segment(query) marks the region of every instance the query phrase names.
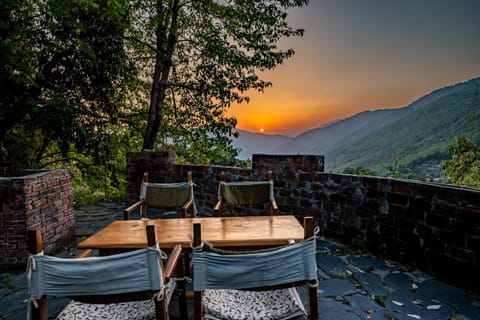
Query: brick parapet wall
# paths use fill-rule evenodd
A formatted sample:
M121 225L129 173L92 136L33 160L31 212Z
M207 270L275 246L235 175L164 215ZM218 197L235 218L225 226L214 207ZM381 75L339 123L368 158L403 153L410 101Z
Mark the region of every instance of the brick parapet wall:
M324 172L324 160L323 156L283 155L254 155L252 159L252 169L212 166L168 165L163 168L164 177L185 177L188 170L193 172L196 202L200 213L210 216L217 199L217 189L221 170L225 172L227 179L234 181L262 179L268 170L272 170L274 178L274 192L281 214L292 214L298 216L313 216L321 230L321 235L341 241L346 244L353 243L363 245L371 252L398 261L414 265L421 269L463 286L478 290L480 283L477 276L480 271L480 191L466 188L415 182L416 181L328 173ZM129 197L138 199L138 189Z
M288 196L292 196L290 189L298 189L298 182L302 185L304 190L309 190L310 183L307 178L314 177L314 173L323 172L324 168L323 157L307 155L254 155L252 161L252 169L235 167L190 165L174 165L175 154L170 152L133 152L127 154L127 197L126 206L138 201L143 173L148 171L150 182L178 182L186 180L187 172L191 170L195 186L195 200L200 213L207 216L213 214L213 208L217 200L217 193L221 172L225 172L226 181L266 180L268 176L268 171L272 170L274 181L274 194L280 207L289 203L288 198L284 194L288 192ZM303 198L308 199L309 194L303 192ZM254 208L251 210L263 210Z
M75 235L75 224L71 175L70 170L27 171L21 176L5 178L0 178L0 269L12 269L25 265L28 254L26 242L27 230L39 229L42 234L45 254L51 254L56 253L73 240Z
M480 282L473 275L480 271L478 260L480 253L480 191L471 189L414 182L413 181L330 174L323 174L324 178L321 186L322 208L318 220L324 234L329 237L337 238L349 243L355 240L363 242L369 251L395 260L413 264L423 270L436 274L467 286L473 285L478 289Z

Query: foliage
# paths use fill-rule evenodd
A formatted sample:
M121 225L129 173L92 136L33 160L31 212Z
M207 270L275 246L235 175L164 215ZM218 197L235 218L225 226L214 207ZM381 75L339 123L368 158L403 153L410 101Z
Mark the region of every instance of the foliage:
M271 84L258 78L257 72L272 69L294 54L293 50L276 48L280 38L303 35L303 30L290 28L286 20L288 8L305 5L309 0L244 1L128 0L5 0L0 3L0 91L0 164L2 175L13 175L25 168L51 168L68 165L75 173L76 189L93 193L100 189L107 196L117 197L123 182L125 151L170 148L178 152L180 161L189 163L236 164L238 151L230 144L237 119L226 117L226 110L232 102L248 101L247 91L251 89L261 91Z
M239 152L230 145L237 119L226 117L226 109L234 102L239 103L250 100L246 94L248 90L262 91L272 84L259 78L256 72L272 69L294 54L292 49L282 50L277 47L277 43L282 37L301 36L304 30L291 28L287 23L287 8L306 5L309 0L265 1L261 0L239 1L192 1L188 0L148 1L133 2L129 9L133 17L128 44L134 56L146 58L137 60L137 69L142 71L141 77L149 91L144 93L142 97L149 96L148 102L143 98L143 110L148 111L148 121L140 113L139 122L145 125L143 149L158 149L158 141L177 151L182 161L200 163L232 163Z
M393 164L387 165L385 168L387 172L387 176L389 176L395 178L400 178L401 176L401 171L404 170L405 170L406 166L401 160L400 158L396 158L393 160Z
M8 288L9 287L11 282L12 282L13 278L12 274L8 273L4 273L6 274L2 274L2 281L0 283L0 289Z
M377 176L378 174L374 171L368 168L361 166L358 166L354 167L347 167L340 171L340 173L347 174L357 175L364 176Z
M1 151L12 175L25 167L32 168L45 167L55 161L69 161L68 154L71 150L90 156L96 164L100 158L98 146L109 136L123 115L124 101L129 88L135 84L135 72L128 60L121 38L126 26L125 17L116 11L103 8L93 1L27 1L1 3L2 9L8 8L6 20L13 20L9 25L20 20L22 28L10 28L4 34L0 56L5 73L0 84L2 91L13 93L2 97L0 112L0 135Z
M480 145L476 144L472 139L464 136L459 136L454 144L447 145L447 150L451 155L451 159L442 163L441 166L446 175L450 177L453 183L480 189Z

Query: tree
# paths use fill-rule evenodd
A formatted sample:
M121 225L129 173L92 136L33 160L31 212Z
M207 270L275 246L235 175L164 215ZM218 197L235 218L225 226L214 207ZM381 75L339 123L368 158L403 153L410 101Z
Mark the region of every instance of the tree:
M459 136L454 144L447 145L447 150L451 155L451 159L443 162L441 167L445 174L450 177L453 183L475 188L480 189L480 146L476 144L473 140L465 136Z
M230 144L230 139L221 139L231 135L236 123L236 119L226 117L225 112L231 103L248 101L247 91L251 89L261 91L272 84L257 77L258 71L273 69L295 53L292 49L282 50L276 46L281 37L299 36L303 35L303 30L290 27L287 22L287 9L308 4L308 0L228 0L222 1L208 0L194 1L188 0L146 1L142 0L134 5L136 20L133 25L132 46L136 50L137 56L150 57L139 62L144 73L142 78L151 80L151 87L143 149L151 149L156 147L158 136L164 140L170 138L174 144L198 148L199 153L210 148L217 148L235 153Z
M97 189L107 180L117 190L121 188L124 159L119 153L128 150L170 148L177 152L180 162L235 164L238 151L230 144L236 119L225 116L230 103L248 101L247 91L252 90L262 91L272 84L259 78L257 72L272 69L294 54L292 49L281 50L276 45L282 37L301 36L304 30L291 28L287 23L287 9L307 4L308 0L75 0L5 0L0 3L0 93L0 170L2 175L15 174L26 168L58 167L67 163L77 172L76 177Z
M82 0L74 1L33 1L6 1L1 3L2 20L7 22L1 28L2 41L0 49L1 72L0 87L3 93L0 102L0 150L11 174L25 168L37 168L50 165L54 161L68 161L67 155L72 149L92 156L95 162L101 162L102 151L98 147L116 132L126 111L126 98L137 81L137 73L127 55L124 43L125 29L129 27L128 18L121 0L112 2L113 6L107 6L107 1Z
M364 176L378 176L378 174L374 171L366 167L358 165L359 166L353 167L347 167L343 169L340 173L344 174L348 174Z

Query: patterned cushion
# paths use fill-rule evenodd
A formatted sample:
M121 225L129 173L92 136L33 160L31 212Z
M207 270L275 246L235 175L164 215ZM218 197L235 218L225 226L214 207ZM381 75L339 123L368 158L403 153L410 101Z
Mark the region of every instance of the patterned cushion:
M294 288L269 291L249 291L228 289L216 290L204 290L202 302L204 310L204 319L221 319L228 320L241 319L245 320L250 319L262 320L273 319L290 319L305 315L303 306L297 292Z
M105 304L89 304L77 302L72 300L58 316L57 319L68 320L77 319L91 319L130 320L140 320L155 319L155 308L153 300L148 300L129 302Z

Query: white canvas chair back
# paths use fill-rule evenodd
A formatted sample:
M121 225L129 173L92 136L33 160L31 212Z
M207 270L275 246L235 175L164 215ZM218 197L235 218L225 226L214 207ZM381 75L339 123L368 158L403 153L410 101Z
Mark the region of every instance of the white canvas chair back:
M226 319L257 319L289 319L307 315L311 319L318 319L318 305L316 251L316 241L312 218L308 217L304 219L305 241L263 250L241 252L219 250L201 241L201 226L198 222L194 224L193 251L194 319ZM307 286L309 306L308 311L304 306L295 287L302 286Z
M262 252L242 253L226 253L216 250L201 249L193 251L193 285L194 291L202 291L206 289L231 289L264 288L281 286L308 281L316 282L317 276L315 253L315 239L310 239L304 241Z
M28 234L29 258L27 268L27 279L29 291L28 317L45 320L48 318L47 296L60 296L69 297L73 299L58 316L68 318L75 313L75 319L108 318L114 318L121 315L121 319L131 319L137 317L144 319L168 319L168 306L170 299L176 288L176 280L172 276L176 269L178 275L183 276L183 265L179 264L182 250L180 245L175 246L167 260L165 269L162 261L168 257L161 251L155 239L155 229L153 225L146 225L146 231L148 247L127 252L108 256L95 257L65 258L44 255L41 234L39 230L31 230ZM186 300L182 298L181 304L186 305Z
M164 287L160 257L161 253L158 248L151 247L104 257L90 257L78 259L61 258L39 254L30 256L27 273L30 291L30 298L35 300L44 295L61 296L83 296L120 294L147 291L153 291L160 292Z

